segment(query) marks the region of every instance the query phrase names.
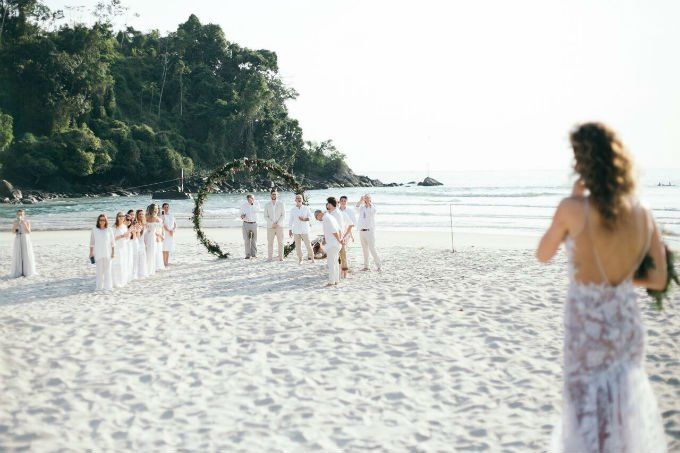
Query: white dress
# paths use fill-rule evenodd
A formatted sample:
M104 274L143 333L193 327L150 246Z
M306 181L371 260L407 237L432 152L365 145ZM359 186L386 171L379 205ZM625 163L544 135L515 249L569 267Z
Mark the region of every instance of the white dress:
M93 228L91 233L90 246L92 248L96 266L96 281L95 290L110 290L113 288L111 266L112 261L111 256L111 250L115 244L113 232L110 228Z
M11 267L10 275L13 279L21 276L28 277L36 274L35 260L30 236L22 222L18 227L18 231L15 235Z
M165 270L163 258L163 240L156 243L156 271ZM163 224L160 218L156 225L156 230L159 234L163 234Z
M604 282L599 284L577 282L574 261L574 241L569 237L565 243L569 261L569 288L564 317L564 366L563 411L561 424L554 433L552 451L570 453L649 453L666 452L664 429L655 398L644 368L645 348L645 330L638 306L638 300L632 281L633 270L629 278L617 285L609 285L595 248L593 251ZM645 253L649 247L650 238L648 238ZM585 227L583 234L590 234Z
M113 283L114 287L121 287L127 284L129 275L128 268L129 263L128 260L128 239L124 237L123 238L115 239L115 256L111 262ZM127 232L127 226L122 225L113 229L114 238Z
M157 244L161 244L156 241L156 234L155 234L157 227L160 224L153 222L148 222L145 229L144 234L144 240L146 256L146 267L147 275L154 275L156 271L156 254Z
M144 240L145 236L146 228L137 240L137 247L136 249L137 253L135 259L136 264L135 268L136 274L136 278L140 279L148 276L147 267L147 263L146 248Z
M170 235L167 231L164 231L163 250L165 252L169 252L171 257L174 252L174 235ZM173 214L167 214L163 216L163 223L164 227L174 232L175 224L175 220Z
M131 281L137 278L137 263L136 259L137 255L137 248L138 242L131 236L126 242L127 246L128 260L128 281Z

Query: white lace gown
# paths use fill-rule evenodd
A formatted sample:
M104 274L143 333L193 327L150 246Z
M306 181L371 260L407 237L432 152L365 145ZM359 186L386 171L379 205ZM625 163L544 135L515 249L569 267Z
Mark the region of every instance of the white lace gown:
M10 278L28 277L36 274L36 270L34 254L30 236L22 222L18 227L18 231L15 235L10 273Z
M154 222L148 222L146 226L144 233L144 239L146 259L146 269L147 275L154 275L156 271L156 254L157 244L155 232L159 224Z
M128 258L128 239L126 238L115 239L115 257L111 260L111 265L113 284L114 287L124 287L128 282L129 273L128 268L129 263ZM127 226L121 225L113 230L114 237L122 235L127 232Z
M631 277L618 285L581 283L576 280L573 261L574 243L568 238L566 245L569 262L569 288L564 317L564 369L563 410L561 426L557 427L553 439L553 451L569 453L665 453L666 449L663 426L655 398L644 368L645 348L645 330L638 306L638 300Z
M136 262L135 271L136 269L136 278L141 279L147 277L147 266L146 247L144 241L145 234L143 231L139 238L136 240L137 244L137 254L135 258Z

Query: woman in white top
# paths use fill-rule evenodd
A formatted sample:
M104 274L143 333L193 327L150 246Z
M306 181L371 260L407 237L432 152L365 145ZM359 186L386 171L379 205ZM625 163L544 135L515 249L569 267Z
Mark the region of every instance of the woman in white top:
M128 281L128 245L127 245L130 234L125 223L125 215L121 212L117 212L113 233L115 242L116 256L111 262L113 283L116 288L125 286Z
M23 277L28 277L36 274L35 261L30 235L31 230L30 223L25 217L25 213L23 209L19 209L16 214L16 218L12 226L12 231L15 235L13 254L10 275L12 278Z
M135 257L136 268L136 278L144 278L148 276L147 267L146 247L144 242L144 238L146 230L146 220L143 209L136 210L135 240L137 243L137 253Z
M327 255L327 263L329 275L329 279L326 286L330 286L337 285L340 280L339 255L342 243L341 230L335 218L329 213L324 213L318 209L315 213L316 220L322 222L325 243L324 245Z
M96 290L113 290L111 267L111 260L115 258L115 241L112 230L108 228L108 220L105 214L100 214L97 219L96 227L92 230L90 242L90 259L94 259L96 266Z
M564 315L564 371L562 421L554 435L552 451L588 453L665 452L664 427L644 368L645 350L645 330L639 308L635 285L659 290L665 286L667 269L664 246L650 212L641 207L635 196L632 161L615 133L602 124L590 123L576 128L571 135L576 171L580 178L574 185L572 196L564 199L558 207L551 226L542 239L537 252L538 259L543 262L550 260L564 241L568 259L569 285ZM633 275L647 254L654 260L655 268L642 280L635 279Z
M159 263L162 267L162 224L160 218L158 217L159 209L157 204L152 204L148 206L146 214L146 224L144 240L145 242L147 262L147 271L149 275L154 275L159 267ZM159 255L160 257L160 264L159 261Z
M125 223L129 231L130 235L127 241L128 263L128 281L131 281L137 278L137 264L136 259L138 242L136 236L137 229L134 215L135 211L131 209L127 213L125 217Z

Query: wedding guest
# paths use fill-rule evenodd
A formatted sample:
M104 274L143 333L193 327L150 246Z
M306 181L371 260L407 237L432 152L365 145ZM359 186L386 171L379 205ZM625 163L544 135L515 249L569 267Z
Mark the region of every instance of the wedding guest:
M31 230L30 222L26 218L24 209L19 209L16 213L16 217L12 226L12 231L15 235L13 252L10 273L10 278L24 277L28 277L36 274L35 259L30 236Z
M295 194L295 206L291 209L289 217L289 237L294 238L295 248L299 263L302 264L302 242L304 242L307 252L308 260L314 261L314 252L310 242L309 236L311 228L310 226L311 212L308 206L303 205L303 196L300 194Z
M556 210L552 223L539 244L536 257L542 262L549 262L563 242L568 256L569 288L566 297L564 324L564 373L562 421L555 434L552 451L567 452L666 452L664 427L645 369L645 329L639 307L635 286L660 290L665 287L667 276L666 254L659 230L654 221L651 212L641 206L635 194L634 170L631 158L615 133L602 124L588 123L573 129L570 138L575 160L574 169L579 177L574 185L571 196L562 200ZM654 261L654 267L645 278L637 279L633 276L646 255Z
M283 239L283 223L285 220L285 208L283 202L278 200L278 193L275 189L270 192L271 201L266 204L264 210L264 216L267 223L268 257L268 261L272 261L274 238L276 238L278 245L278 257L279 261L283 261L283 252L284 248Z
M95 290L113 290L111 266L111 262L115 257L115 239L112 231L108 226L108 220L105 214L100 214L97 219L96 227L91 232L89 257L96 264L96 281Z
M348 197L343 195L339 200L339 204L337 210L343 215L346 228L343 234L344 243L343 247L345 251L344 255L344 264L342 260L343 258L342 251L341 254L341 277L346 279L349 272L349 254L347 253L350 239L353 243L354 239L352 231L356 224L356 216L352 209L347 208Z
M157 204L153 203L147 207L146 216L146 223L144 239L147 263L147 271L148 275L154 275L158 269L159 261L157 257L161 254L162 230L162 226L160 218L158 217L159 209ZM160 265L162 266L162 259L160 259Z
M316 220L322 223L325 244L324 246L327 256L327 264L329 276L327 286L337 285L340 279L339 270L339 265L338 261L341 244L340 228L336 220L331 214L322 212L321 210L315 210L315 216Z
M155 209L158 214L157 220L156 221L158 224L156 231L156 242L157 240L156 249L156 271L164 270L166 269L164 264L163 255L163 244L165 236L165 232L163 226L163 220L161 216L162 212L158 204L155 204Z
M163 250L163 262L166 268L169 264L170 255L174 255L174 237L177 227L174 216L170 212L170 206L167 202L162 205L163 211L163 217L162 215L164 235L162 250Z
M341 271L344 269L348 269L347 262L347 251L346 246L345 233L347 230L347 223L350 219L337 209L337 200L333 197L329 197L326 204L327 212L333 216L336 220L340 229L341 241L340 240L341 248L339 252L340 268L341 277L346 277L347 272Z
M358 227L360 236L360 240L363 252L364 262L364 271L369 270L369 252L379 272L381 269L381 262L378 256L375 246L375 218L377 210L369 194L364 194L356 205L356 207L359 211L358 216Z
M257 258L257 216L260 209L260 205L251 193L246 196L246 201L240 206L240 217L243 223L242 226L242 230L245 252L245 259Z
M143 208L136 211L136 226L137 228L135 232L137 245L137 253L135 258L136 266L136 278L144 278L148 276L147 267L147 263L146 248L144 240L146 229L146 219Z
M135 235L136 231L136 226L135 211L131 209L126 213L125 223L130 233L128 240L126 241L128 258L128 281L136 280L137 268L137 261L136 261L138 241Z
M113 233L114 234L115 248L117 252L115 258L112 259L111 264L111 270L113 282L113 286L117 288L125 286L127 284L129 275L128 270L128 254L127 245L129 241L130 234L125 224L125 215L121 212L117 212Z

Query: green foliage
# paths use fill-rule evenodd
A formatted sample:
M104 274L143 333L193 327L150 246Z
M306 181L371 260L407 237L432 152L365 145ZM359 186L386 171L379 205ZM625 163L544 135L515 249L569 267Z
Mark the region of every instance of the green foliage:
M194 14L174 32L162 37L157 31L145 33L130 28L114 33L111 27L112 18L126 10L119 0L100 2L95 9L96 23L92 26L76 24L48 31L45 25L59 17L37 0L5 0L5 24L0 31L0 108L10 115L0 116L0 149L8 148L2 156L2 176L19 184L39 188L76 190L94 185L130 186L177 177L182 167L186 172L211 170L235 159L273 159L285 168L310 178L322 178L346 168L343 157L329 141L318 144L304 143L300 123L288 116L286 102L297 97L297 93L283 83L278 73L277 54L268 50L251 50L227 41L221 28L213 24L202 24ZM13 134L22 139L11 141L13 117Z
M0 111L0 152L4 151L13 141L13 117Z

